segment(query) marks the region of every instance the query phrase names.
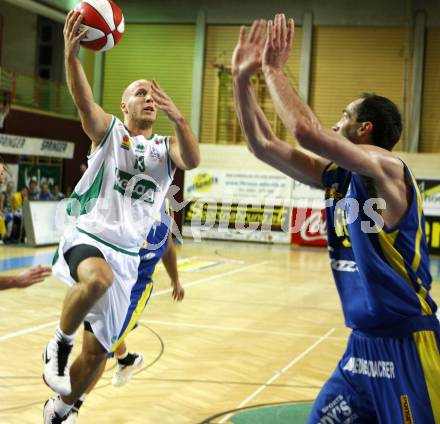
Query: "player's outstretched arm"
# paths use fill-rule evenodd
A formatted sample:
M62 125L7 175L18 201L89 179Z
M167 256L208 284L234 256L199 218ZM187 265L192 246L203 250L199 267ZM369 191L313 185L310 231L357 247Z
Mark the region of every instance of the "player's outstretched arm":
M78 56L81 38L85 35L86 30L80 31L82 16L79 12L74 11L70 11L67 16L63 32L65 45L65 63L67 84L75 104L79 112L83 128L92 141L92 152L96 146L98 146L105 134L111 122L111 115L106 113L94 100L92 91Z
M181 285L179 279L177 263L177 256L175 247L172 238L172 234L170 230L169 237L167 243L167 247L162 259L164 266L171 280L171 284L173 289L172 296L173 300L179 301L183 300L185 294L184 289Z
M286 128L299 142L302 147L345 168L376 179L386 179L393 175L398 176L402 168L398 161L388 155L384 155L368 145L355 145L343 136L330 129L323 128L318 119L311 109L299 96L284 73L283 68L287 61L291 51L294 32L294 22L291 18L287 23L285 14L278 14L273 21L268 22L266 43L263 51L262 66L266 81L276 110Z
M51 268L47 267L37 266L21 273L15 276L0 277L0 290L3 290L13 288L25 288L37 283L44 281L45 278L51 275Z
M173 125L175 133L175 137L170 137L170 155L172 160L177 167L182 170L189 170L197 167L200 162L200 152L198 143L193 132L185 119L172 100L159 85L156 81L152 81L152 97L158 109L163 111L171 121Z
M245 27L241 27L239 40L232 57L232 67L235 107L239 122L249 147L256 157L295 179L313 186L320 186L322 172L327 162L321 158L316 157L293 146L277 138L261 108L257 102L251 82L251 76L261 69L261 58L266 38L266 22L262 20L254 22L248 35Z

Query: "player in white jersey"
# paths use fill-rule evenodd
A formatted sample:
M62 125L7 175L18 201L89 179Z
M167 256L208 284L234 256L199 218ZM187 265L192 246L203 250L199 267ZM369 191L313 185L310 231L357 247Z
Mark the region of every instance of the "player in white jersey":
M122 95L121 108L124 118L123 123L103 110L93 99L93 95L78 57L80 40L86 32L79 30L82 18L78 12L71 11L67 17L64 29L66 73L69 88L80 115L83 129L92 141L87 170L75 188L67 213L78 218L75 228L65 231L54 259L53 273L70 286L64 301L59 326L44 352L44 380L60 397L48 399L44 408L45 424L61 422L74 403L89 385L108 352L114 350L121 341L118 337L129 307L131 290L136 281L139 261L138 252L144 236L152 225L170 185L176 167L183 170L195 168L200 161L198 143L186 121L169 96L154 82L139 80L130 84ZM170 137L157 136L152 132L157 110L163 111L173 124L175 135ZM84 331L82 351L69 368L69 359L75 333L83 320L88 323L92 331Z
M134 329L141 313L150 299L153 288L158 263L161 259L165 269L171 281L172 291L172 298L177 301L182 301L185 293L180 283L177 262L177 254L172 237L171 231L172 221L169 220L170 212L166 203L161 209L161 216L157 217L155 223L149 232L139 253L140 261L136 286L132 292L131 301L133 314L125 320L126 324L121 331L130 331ZM128 352L127 347L124 340L115 350L114 355L117 361L117 369L112 378L112 386L119 387L125 385L130 379L134 372L141 369L143 362L143 353ZM103 363L90 387L85 392L75 403L69 415L64 422L68 424L73 424L77 422L79 411L88 396L104 373L105 363ZM109 357L114 356L109 353Z

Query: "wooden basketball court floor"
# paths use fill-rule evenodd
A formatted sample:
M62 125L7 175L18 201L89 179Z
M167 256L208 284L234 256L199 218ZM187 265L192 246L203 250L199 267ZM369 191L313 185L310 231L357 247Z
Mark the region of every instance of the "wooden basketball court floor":
M186 240L178 248L180 276L186 291L183 303L174 303L170 296L169 281L163 268L159 270L153 295L140 321L140 327L131 333L126 342L130 350L145 353L145 364L128 385L117 389L110 384L115 362L109 360L104 376L81 410L78 422L95 424L196 423L208 422L221 423L231 422L231 411L252 406L288 402L312 401L344 351L349 330L344 327L340 305L329 267L326 249L206 241L201 244ZM0 424L41 423L43 402L53 393L42 382L42 351L55 329L66 287L52 276L43 283L24 290L0 291ZM0 268L3 275L18 272L23 268L38 263L50 263L54 247L34 249L18 247L0 246ZM440 302L440 259L432 258L432 269L434 277L433 297ZM75 357L80 345L81 334L77 335Z

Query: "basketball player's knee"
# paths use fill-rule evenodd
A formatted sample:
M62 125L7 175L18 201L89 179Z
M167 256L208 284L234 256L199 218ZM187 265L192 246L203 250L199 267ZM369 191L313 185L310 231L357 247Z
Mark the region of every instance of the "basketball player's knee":
M107 356L107 352L100 352L89 350L83 350L83 355L85 356L87 363L93 365L93 368L97 368L102 362L106 360Z
M97 295L101 295L110 288L113 282L113 276L111 270L109 271L97 271L92 273L89 278L89 284L91 285L92 289Z

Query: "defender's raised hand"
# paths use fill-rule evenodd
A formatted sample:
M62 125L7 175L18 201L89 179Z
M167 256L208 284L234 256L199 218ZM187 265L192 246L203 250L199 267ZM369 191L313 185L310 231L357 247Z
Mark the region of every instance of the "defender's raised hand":
M266 39L266 21L263 20L254 21L248 34L246 27L242 26L240 30L239 40L233 53L232 60L232 71L233 75L249 76L259 71L261 67L262 54Z
M282 69L289 57L292 46L294 31L294 23L293 19L289 19L286 23L286 18L284 14L277 14L274 19L274 21L269 21L267 27L267 37L262 56L263 56L262 61L263 70L274 69Z
M71 10L67 15L63 31L64 36L65 48L65 57L77 57L80 47L80 40L84 37L87 32L87 28L81 31L80 28L82 20L83 19L81 13Z
M154 79L151 86L152 88L151 94L152 92L152 97L155 104L158 109L164 112L171 121L176 122L183 117L182 115L172 100L159 85Z

